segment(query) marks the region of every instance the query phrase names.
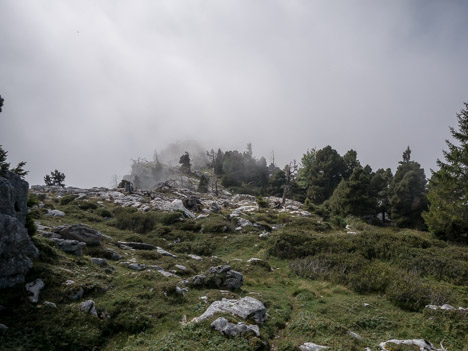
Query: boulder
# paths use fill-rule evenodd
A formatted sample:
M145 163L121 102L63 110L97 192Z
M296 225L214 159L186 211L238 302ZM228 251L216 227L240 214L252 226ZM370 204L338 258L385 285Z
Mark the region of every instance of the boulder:
M314 343L310 342L307 342L300 346L299 345L299 349L302 351L319 351L324 349L328 349L329 347L318 345Z
M244 280L243 275L239 272L232 270L231 266L227 265L218 266L210 267L206 273L198 275L190 279L189 284L194 287L222 288L226 288L232 290L237 290L241 288Z
M91 261L95 264L101 267L105 267L109 264L107 264L107 260L103 258L91 258Z
M388 349L386 348L388 343L389 344L402 345L406 345L415 346L420 348L420 351L444 351L444 348L438 349L435 348L434 345L427 341L423 339L419 339L401 340L393 339L385 342L380 343L379 345L382 351L389 351L394 349L393 347Z
M44 283L41 279L36 279L36 280L25 285L26 290L30 293L30 294L29 298L32 303L37 304L39 300L39 295L40 291L44 288L45 284Z
M97 317L98 315L95 306L95 302L92 300L88 300L83 302L80 304L80 310L84 312L92 314L92 315Z
M27 212L27 205L28 183L12 172L5 172L0 174L0 289L13 286L19 283L24 283L25 275L32 266L32 260L38 256L38 250L33 244L24 225L26 220Z
M186 208L185 207L182 201L183 200L177 199L171 203L171 210L174 211L181 211L189 218L195 219L195 215Z
M149 244L138 242L130 242L118 241L119 246L122 247L129 247L133 249L142 250L155 250L156 248L156 246Z
M56 209L52 210L48 209L48 211L46 215L48 216L55 217L61 217L65 216L65 213L63 211L57 210Z
M60 249L67 253L69 253L73 254L77 256L82 256L83 254L82 250L86 247L86 243L75 240L69 240L54 238L49 239L54 242Z
M230 322L223 317L220 317L211 323L211 327L218 331L219 331L223 334L230 336L236 336L245 334L251 332L255 333L255 335L259 337L260 335L259 327L256 325L248 325L244 323L240 322L236 324Z
M52 302L46 301L43 303L45 307L46 306L52 308L57 308L56 304Z
M58 234L64 239L71 240L75 240L86 243L89 246L100 246L103 239L110 239L110 237L102 234L97 230L83 224L75 224L73 225L65 225L53 228L53 232Z
M248 296L237 300L224 298L220 301L214 301L201 316L194 318L192 322L198 323L203 321L212 317L217 313L228 313L239 317L245 320L250 319L257 323L261 324L268 318L268 314L266 313L266 309L262 302L254 298Z

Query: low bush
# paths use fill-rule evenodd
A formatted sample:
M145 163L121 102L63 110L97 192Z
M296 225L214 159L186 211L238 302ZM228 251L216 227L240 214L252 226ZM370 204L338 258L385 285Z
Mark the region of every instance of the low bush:
M64 195L60 200L60 205L67 205L71 203L73 201L79 196L75 195Z

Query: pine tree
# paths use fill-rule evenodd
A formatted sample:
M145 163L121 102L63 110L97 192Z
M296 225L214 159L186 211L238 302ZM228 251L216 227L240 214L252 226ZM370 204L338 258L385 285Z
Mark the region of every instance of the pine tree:
M190 173L191 171L191 161L190 156L188 152L185 152L180 158L179 160L180 168L184 173Z
M441 168L436 172L434 172L430 180L428 198L430 202L429 211L423 214L424 219L429 228L429 230L442 239L461 242L468 243L468 103L464 102L465 108L457 114L458 126L458 130L450 127L451 134L457 142L458 146L447 140L448 151L443 151L445 162L438 160L437 164Z
M391 185L391 195L390 199L391 215L392 220L398 227L407 227L421 229L425 229L425 225L420 214L427 209L426 184L427 183L424 171L418 162L411 161L411 149L408 147L403 154L403 160L399 162L399 166L396 172Z

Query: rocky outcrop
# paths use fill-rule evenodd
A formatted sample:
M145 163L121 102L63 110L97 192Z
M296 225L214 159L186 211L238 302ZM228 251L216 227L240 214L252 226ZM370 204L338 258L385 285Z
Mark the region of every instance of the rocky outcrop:
M255 325L248 325L245 323L240 322L236 324L229 322L225 317L220 317L211 323L211 327L218 331L219 331L223 334L230 336L236 336L254 332L253 333L257 336L260 336L259 326Z
M27 212L27 205L28 183L12 172L7 172L0 175L0 289L13 286L19 283L24 283L24 277L27 272L32 266L32 259L36 258L38 254L38 250L33 244L24 225L26 220Z
M389 351L393 349L393 347L388 346L389 348L387 349L387 344L415 346L419 348L420 350L421 351L442 351L446 350L442 347L439 349L435 348L434 345L427 341L423 339L419 339L401 340L393 339L385 342L380 343L379 345L382 351Z
M314 343L310 342L307 342L300 346L299 345L299 349L302 351L318 351L326 349L329 349L329 347L318 345Z
M208 271L203 274L198 275L194 276L189 282L189 285L193 287L223 288L226 288L232 290L237 290L241 288L243 284L244 279L243 275L239 272L232 270L231 266L227 265L218 266L210 267Z
M266 312L266 308L261 301L248 296L237 300L233 300L224 298L220 301L214 301L201 316L193 319L193 322L198 323L203 321L212 317L217 313L226 313L237 316L245 320L249 319L257 323L261 324L268 318L268 314Z
M75 240L86 243L89 246L100 246L102 240L111 238L105 235L104 235L99 231L88 226L83 224L75 224L73 225L65 225L53 228L53 232L59 235L62 239L71 240Z

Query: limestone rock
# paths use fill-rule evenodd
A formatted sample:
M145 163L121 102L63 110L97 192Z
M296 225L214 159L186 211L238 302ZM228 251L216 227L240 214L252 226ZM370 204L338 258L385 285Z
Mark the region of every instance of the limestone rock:
M195 219L195 215L186 208L185 207L182 201L183 200L177 199L171 203L171 210L174 211L181 211L189 218Z
M256 336L260 336L259 326L255 325L248 325L244 323L240 322L236 324L230 322L226 319L224 317L220 317L211 323L211 327L220 332L226 335L231 336L236 336L245 334L251 332L255 333Z
M203 274L198 275L192 278L189 282L190 285L196 287L226 288L231 290L235 290L240 289L243 284L244 277L241 273L236 271L232 270L231 266L227 265L218 266L210 267L208 271Z
M64 239L71 240L75 240L86 243L89 246L100 246L103 239L110 239L110 237L104 235L97 230L83 224L75 224L73 225L65 225L53 228L53 232L58 234Z
M47 213L47 216L56 217L61 217L65 216L65 213L63 211L57 210L56 209L52 210L49 209Z
M32 294L29 298L32 303L37 304L39 300L39 294L40 292L45 286L44 282L40 279L36 279L35 281L28 283L25 287L27 291L31 294Z
M299 349L302 351L319 351L324 349L328 349L329 347L318 345L314 343L310 342L307 342L300 346L299 345Z
M138 242L130 242L118 241L118 243L121 248L124 247L129 247L133 249L142 250L155 250L156 248L156 246L149 244Z
M265 307L262 302L254 298L248 296L237 300L224 298L220 301L214 301L202 315L193 319L196 324L210 318L217 313L228 313L239 317L245 320L250 319L260 324L264 322L268 317Z
M104 267L108 265L107 262L107 260L103 258L91 258L91 261L95 264L101 267Z
M97 317L98 315L95 306L95 302L92 300L88 300L83 302L80 304L80 310L84 312L89 313Z
M387 344L406 345L412 345L416 346L420 348L420 351L444 351L443 347L440 349L436 349L433 344L423 339L419 339L401 340L393 339L385 342L380 343L379 345L382 351L388 351L391 349L387 349Z
M86 243L77 241L78 240L69 240L54 238L49 239L54 242L60 249L67 253L69 253L73 254L77 256L82 256L83 254L82 249L86 247Z
M32 260L38 256L38 250L33 244L24 225L26 220L27 210L27 205L28 183L12 172L5 172L0 175L0 289L13 286L19 283L24 283L25 275L32 266Z
M52 308L57 308L56 304L52 302L46 301L43 303L45 307L46 306Z

